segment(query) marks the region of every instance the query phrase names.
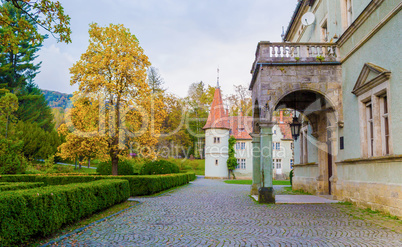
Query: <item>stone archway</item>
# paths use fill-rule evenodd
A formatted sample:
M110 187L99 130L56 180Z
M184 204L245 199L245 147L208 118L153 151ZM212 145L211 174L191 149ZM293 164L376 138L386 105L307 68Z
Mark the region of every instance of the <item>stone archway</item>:
M315 193L328 194L329 187L333 188L331 180L336 183L336 167L330 178L328 171L328 154L332 150L328 150L327 135L327 129L336 130L343 125L342 92L342 73L340 64L336 61L316 64L302 64L282 62L274 63L257 62L262 58L257 57L252 71L253 77L250 86L252 93L253 102L258 102L259 107L254 107L254 126L259 126L259 134L254 130L255 140L259 136L260 160L261 187L272 187L272 179L266 176L272 173L272 159L266 157L270 153L263 150L269 148L272 142L272 128L274 124L272 118L274 110L286 108L295 109L305 114L312 128L310 135L315 138L318 151L316 159L312 164L305 163L302 169L297 168L302 174L304 170L316 170L314 176L304 178L300 176L298 183L300 188ZM331 135L331 149L336 151L336 135ZM264 197L259 199L270 198L270 194L264 195L260 192L258 197ZM332 119L331 124L329 129L327 119ZM334 165L336 155L332 155L332 160Z

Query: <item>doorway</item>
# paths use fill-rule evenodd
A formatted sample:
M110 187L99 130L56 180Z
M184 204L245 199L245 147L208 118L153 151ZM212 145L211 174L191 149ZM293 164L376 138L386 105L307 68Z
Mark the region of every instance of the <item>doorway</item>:
M327 133L327 160L328 168L327 166L328 174L328 192L330 196L331 194L332 191L330 178L332 177L332 168L333 164L332 153L332 148L331 135L331 131L328 130Z

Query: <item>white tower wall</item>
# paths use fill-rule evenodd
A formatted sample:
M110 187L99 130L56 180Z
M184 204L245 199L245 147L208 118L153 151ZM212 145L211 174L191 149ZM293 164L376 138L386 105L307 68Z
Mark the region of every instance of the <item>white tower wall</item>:
M228 156L228 151L229 129L207 129L205 132L205 178L227 178L228 176L227 162ZM214 142L214 138L219 138L219 142Z

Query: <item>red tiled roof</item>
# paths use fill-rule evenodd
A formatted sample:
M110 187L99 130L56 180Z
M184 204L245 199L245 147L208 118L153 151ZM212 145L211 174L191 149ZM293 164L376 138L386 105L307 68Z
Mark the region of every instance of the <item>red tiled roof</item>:
M230 129L228 116L226 111L225 111L219 86L218 88L215 89L214 97L209 114L206 125L202 128L205 130L206 129L216 128L219 129Z
M230 121L231 135L232 135L237 139L252 139L252 137L248 134L252 132L252 117L236 116L232 116L228 118L230 119Z
M280 116L274 116L273 119L274 123L276 121L278 125L283 136L282 140L283 139L285 139L292 140L293 138L291 132L291 130L289 124L290 123L293 121L293 117L291 113L290 116L284 116L282 117L282 121L280 120Z

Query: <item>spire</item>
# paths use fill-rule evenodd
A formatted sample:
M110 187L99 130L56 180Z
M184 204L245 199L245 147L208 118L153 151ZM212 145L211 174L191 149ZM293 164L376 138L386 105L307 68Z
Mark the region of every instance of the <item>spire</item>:
M230 127L228 121L229 120L227 112L225 110L224 105L222 99L221 92L219 87L218 86L215 90L214 97L211 107L207 122L203 129L210 129L214 128L219 129L230 129Z
M219 81L219 66L217 69L217 88L220 88Z

